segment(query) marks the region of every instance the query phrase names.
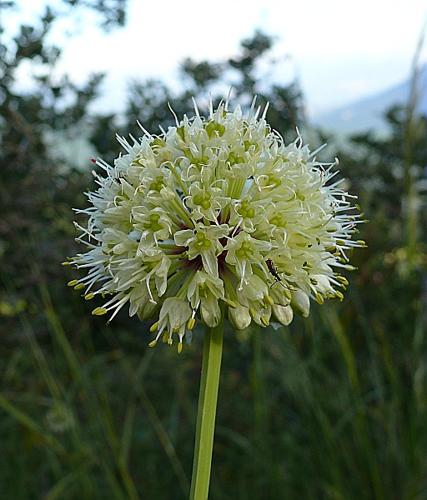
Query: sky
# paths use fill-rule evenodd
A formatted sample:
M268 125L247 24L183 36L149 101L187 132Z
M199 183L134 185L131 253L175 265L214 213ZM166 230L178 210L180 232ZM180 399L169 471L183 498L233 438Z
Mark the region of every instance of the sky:
M423 25L427 20L427 2L423 0L292 0L218 0L207 2L200 0L128 0L127 25L105 34L98 26L96 15L92 11L77 9L57 24L50 38L64 48L58 73L67 73L77 82L84 82L90 72L105 71L108 76L104 85L104 94L96 106L118 111L123 108L127 82L133 78L159 77L179 86L176 70L180 61L187 56L197 59L222 60L236 54L241 40L259 28L277 39L273 56L281 61L272 77L280 83L297 77L305 95L308 113L312 116L385 89L407 78L415 48ZM12 17L10 26L25 21L34 21L45 4L45 0L20 1L25 6ZM28 77L28 69L23 68L21 77L24 85ZM427 50L425 46L421 58L427 61Z

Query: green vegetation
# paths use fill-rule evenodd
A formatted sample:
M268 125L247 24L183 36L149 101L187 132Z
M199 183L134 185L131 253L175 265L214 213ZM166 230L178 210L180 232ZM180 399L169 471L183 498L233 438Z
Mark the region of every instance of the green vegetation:
M91 307L65 285L72 276L60 263L75 252L72 207L84 206L83 192L90 183L90 168L81 171L65 159L52 156L45 137L79 128L87 130L87 140L94 153L110 160L119 152L113 133L137 133L136 118L151 131L174 122L166 103L171 99L178 115L192 108L191 95L204 96L232 74L239 101L246 105L253 94L258 94L261 103L270 101L269 122L291 140L296 126L304 126L303 100L297 85L269 86L257 80L257 65L274 42L262 32L243 42L236 58L217 62L185 60L181 67L186 90L174 93L163 81L134 82L130 89L126 110L122 117L90 114L87 108L97 94L103 76L94 74L83 87L51 77L61 51L46 44L46 36L59 14L48 11L38 25L24 27L13 41L0 31L0 207L0 329L0 497L7 499L183 499L188 498L201 363L202 332L195 332L193 344L180 355L164 346L148 349L148 326L121 314L111 324L90 315ZM228 328L225 334L211 489L211 499L418 500L427 499L427 301L425 201L424 186L427 161L426 117L416 115L414 104L389 111L390 136L380 139L369 133L360 135L336 152L352 192L357 194L369 223L362 226L360 236L369 246L354 255L358 271L349 276L350 285L346 301L313 306L310 318L296 320L290 328L250 330L237 334ZM112 29L124 19L124 2L92 2L84 4L97 9L108 4L99 21ZM32 91L16 91L17 68L24 62L39 64ZM7 2L0 3L5 10L0 22L7 25ZM327 137L318 131L319 145ZM80 2L63 1L81 9Z

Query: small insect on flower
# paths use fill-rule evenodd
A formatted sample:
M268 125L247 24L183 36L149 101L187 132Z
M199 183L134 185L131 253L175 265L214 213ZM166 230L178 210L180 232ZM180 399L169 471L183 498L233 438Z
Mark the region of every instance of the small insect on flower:
M268 270L275 279L276 281L270 286L272 286L277 283L282 283L281 279L273 262L271 259L268 259L267 258L266 263Z
M153 346L161 339L171 345L177 340L180 352L184 338L189 340L196 322L200 321L209 327L215 327L221 320L224 309L235 328L246 328L252 321L264 327L274 322L289 324L295 311L308 316L311 298L322 304L326 298L343 298L341 291L348 283L340 270L351 269L346 252L364 244L351 239L361 219L351 202L353 197L339 187L342 181L336 179L336 162L320 164L299 136L292 144L285 144L283 138L269 126L255 102L245 116L238 106L230 112L227 101L214 110L211 103L207 118L203 117L195 105L195 116L183 119L159 135L153 135L144 130L141 140L117 137L125 152L110 165L97 158L96 165L104 172L94 172L98 188L88 195L90 207L76 211L87 219L85 223L75 223L79 233L77 240L87 246L86 251L70 259L67 263L87 272L86 276L69 281L69 286L82 291L86 300L104 299L93 310L94 315L110 314L110 322L123 306L129 306L129 314L144 320L156 319L150 330L155 335L149 344Z

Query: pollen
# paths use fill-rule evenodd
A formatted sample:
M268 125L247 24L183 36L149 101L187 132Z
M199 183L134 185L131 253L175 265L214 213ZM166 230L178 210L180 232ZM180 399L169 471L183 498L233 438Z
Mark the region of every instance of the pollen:
M92 312L92 314L98 316L104 315L109 311L106 308L102 307L96 307Z

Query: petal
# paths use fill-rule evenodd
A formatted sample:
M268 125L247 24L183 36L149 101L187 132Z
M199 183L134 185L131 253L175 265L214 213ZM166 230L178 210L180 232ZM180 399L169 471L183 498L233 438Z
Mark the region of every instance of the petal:
M304 317L308 317L310 308L310 303L308 295L304 292L300 290L297 290L292 292L291 304L296 310L298 312Z
M181 246L188 246L189 243L194 236L194 234L193 230L187 229L179 231L177 231L174 235L174 240L176 245Z
M236 308L228 308L229 318L232 323L237 329L242 330L246 328L250 325L251 321L251 316L248 308L244 306L238 305Z
M203 265L206 272L211 275L215 277L218 277L218 260L214 252L212 250L210 251L203 252L199 255L201 255Z
M201 306L200 310L202 318L206 325L211 328L217 326L221 318L221 312L220 307L217 299L210 295L208 297L202 300Z
M293 311L291 307L292 306L285 306L277 304L275 304L272 306L274 314L279 322L284 325L286 326L290 324L292 322L293 318Z

